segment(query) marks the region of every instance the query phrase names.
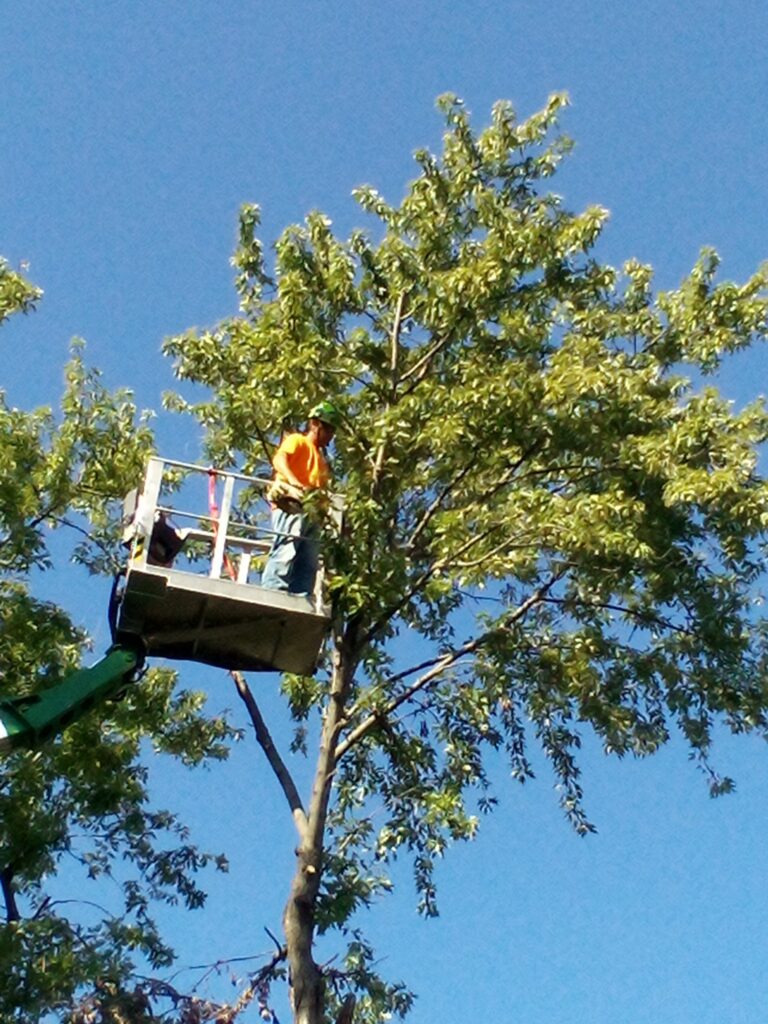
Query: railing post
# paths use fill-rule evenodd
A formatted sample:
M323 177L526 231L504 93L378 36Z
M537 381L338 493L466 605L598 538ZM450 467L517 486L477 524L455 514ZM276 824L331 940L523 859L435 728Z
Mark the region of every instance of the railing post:
M154 526L156 507L158 506L164 468L164 460L153 456L149 460L143 488L136 510L134 524L134 544L133 551L134 565L146 566L150 540Z
M224 478L224 485L223 494L216 531L216 540L212 557L210 577L216 579L221 578L230 515L232 503L235 479L233 475L223 474Z

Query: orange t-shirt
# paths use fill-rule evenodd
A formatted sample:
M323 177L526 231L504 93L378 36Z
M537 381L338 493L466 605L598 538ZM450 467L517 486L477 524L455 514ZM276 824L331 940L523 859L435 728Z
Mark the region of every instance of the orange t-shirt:
M279 447L278 451L286 457L290 469L303 486L310 488L320 488L326 486L331 477L330 468L321 450L305 435L301 433L291 433L284 438Z

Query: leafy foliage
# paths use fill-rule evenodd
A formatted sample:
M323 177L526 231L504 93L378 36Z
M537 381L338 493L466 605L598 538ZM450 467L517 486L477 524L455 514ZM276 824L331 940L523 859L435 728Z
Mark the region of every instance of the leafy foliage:
M551 763L564 812L581 834L592 828L583 807L578 761L582 730L591 727L609 753L650 755L678 729L710 777L713 794L730 787L708 767L713 724L766 731L766 627L754 604L761 578L768 491L757 470L757 453L768 432L768 415L762 401L736 411L708 381L726 355L765 338L768 276L763 269L742 285L717 281L718 257L706 249L679 288L656 296L651 268L630 260L617 271L593 255L608 213L598 206L575 215L545 186L571 145L555 131L565 97L553 96L543 111L521 122L508 103L496 104L490 126L476 133L460 100L447 95L438 101L447 125L441 155L418 151L419 174L397 206L366 185L353 193L374 227L339 240L326 217L316 211L281 235L270 268L255 234L259 209L244 207L235 265L242 312L209 332L185 334L166 343L179 377L209 387L210 397L196 404L169 395L169 406L193 413L207 428L207 455L215 462L261 465L282 429L301 422L312 403L330 397L346 416L336 441L336 471L347 501L343 536L326 538L336 616L326 675L314 683L288 678L283 686L299 723L316 707L324 727L307 834L323 853L324 880L313 897L310 927L350 929L354 913L389 886L385 865L402 852L411 855L421 911L436 914L433 866L452 841L474 837L479 815L495 803L486 753L504 751L514 779L531 778L530 745L537 742ZM359 980L349 984L370 993L373 983ZM307 744L303 724L295 747ZM330 796L316 799L323 781Z
M41 290L33 285L20 274L10 268L6 260L0 258L0 324L14 313L30 311L42 294Z
M223 720L202 714L203 695L174 691L175 676L167 671L152 671L117 701L74 724L59 741L33 753L17 752L0 763L0 876L6 921L0 928L0 1015L5 1020L37 1022L48 1010L67 1009L77 993L99 981L104 992L124 993L137 958L155 968L168 964L173 954L156 929L150 907L155 900L200 907L205 897L194 876L210 862L224 870L227 862L197 850L175 815L152 809L140 750L146 741L192 765L225 755L231 731ZM115 500L137 483L153 440L145 419L139 419L128 392L108 393L96 372L86 367L78 344L65 370L65 390L58 416L48 408L27 412L10 407L0 394L0 694L18 696L49 686L79 666L87 638L62 608L35 595L41 574L51 569L64 544L53 535L67 533L76 538L72 557L92 571L113 570L119 558ZM4 312L23 309L37 291L2 271ZM108 909L93 902L105 895L88 880L109 878L121 898ZM64 898L57 876L65 862L72 897Z
M595 248L608 213L597 206L574 215L546 185L571 145L556 132L563 96L522 122L507 103L496 104L489 127L476 133L460 100L450 95L438 100L446 125L442 153L417 152L418 174L397 206L366 185L354 193L373 227L340 240L318 211L282 233L269 264L257 235L259 208L244 206L234 264L241 311L211 331L184 334L165 345L180 377L209 388L201 403L169 395L168 404L201 420L211 463L261 469L281 431L302 421L312 404L329 397L345 414L334 454L346 506L343 532L324 537L334 616L323 669L314 680L286 675L282 688L298 729L291 754L317 756L312 791L304 802L244 681L238 686L297 827L297 862L284 917L285 943L232 1004L206 1003L131 977L136 956L159 968L172 956L151 920L152 901L203 902L194 874L209 863L171 814L151 809L139 751L145 740L193 765L224 754L229 727L202 715L199 696L174 692L170 674L152 673L105 714L86 718L49 749L7 761L0 791L0 876L8 921L0 937L0 1004L30 1022L51 1008L80 1022L156 1019L165 998L178 1020L233 1019L252 1010L270 1019L270 985L288 974L298 1024L349 1019L352 993L359 1023L407 1013L413 996L381 978L357 916L392 888L393 861L409 860L422 913L438 913L434 866L453 842L471 839L495 802L500 755L519 782L532 778L535 746L550 760L563 811L581 835L593 828L583 806L578 751L587 728L615 755L650 755L679 730L716 794L732 787L709 764L713 727L766 733L766 623L759 611L768 498L756 459L768 432L768 415L762 401L737 410L719 394L714 380L723 357L765 338L768 274L761 270L743 285L719 281L717 254L705 249L679 289L656 295L652 270L630 259L619 270L600 263ZM0 655L3 690L26 693L78 665L85 638L63 611L34 597L31 580L52 565L51 530L69 525L86 538L74 558L100 572L115 559L111 500L133 483L151 440L126 394L110 395L74 352L60 416L0 407ZM115 878L122 904L109 913L76 913L47 894L45 886L64 858L78 862L87 876ZM35 301L35 290L2 265L0 318ZM342 935L343 958L316 964L317 950L334 930Z

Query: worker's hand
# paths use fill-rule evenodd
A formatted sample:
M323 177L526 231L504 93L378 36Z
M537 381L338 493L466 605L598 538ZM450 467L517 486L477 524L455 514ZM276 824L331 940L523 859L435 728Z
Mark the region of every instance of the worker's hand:
M290 484L281 479L277 479L271 483L267 489L266 494L267 499L275 505L281 508L281 503L287 501L297 504L297 509L300 509L305 491L303 487Z

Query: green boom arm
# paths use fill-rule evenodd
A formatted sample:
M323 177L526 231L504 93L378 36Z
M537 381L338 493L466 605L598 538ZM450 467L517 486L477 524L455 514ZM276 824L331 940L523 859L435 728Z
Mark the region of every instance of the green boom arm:
M109 650L104 658L92 667L76 671L54 686L39 693L0 701L0 754L19 748L35 748L79 718L92 706L120 690L143 659L139 652L128 647L116 645Z

